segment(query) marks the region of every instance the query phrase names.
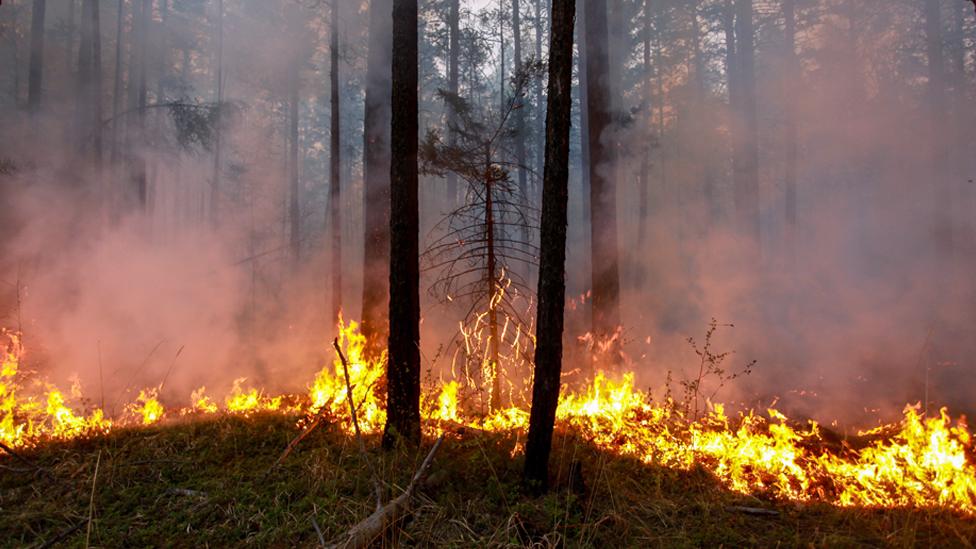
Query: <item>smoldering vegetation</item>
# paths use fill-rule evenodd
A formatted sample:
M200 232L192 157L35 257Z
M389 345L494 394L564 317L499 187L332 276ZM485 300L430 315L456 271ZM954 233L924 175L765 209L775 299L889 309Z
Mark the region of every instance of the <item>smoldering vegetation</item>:
M976 27L972 6L960 0L815 0L734 2L719 0L618 0L609 4L611 125L601 138L612 159L596 167L615 184L624 362L657 395L696 375L700 362L687 338L700 343L713 317L721 324L711 342L717 351L736 350L723 364L732 373L756 359L755 371L723 386L710 378L716 399L763 406L778 398L784 410L800 416L862 424L896 416L907 401L969 412L976 374L974 266ZM330 39L331 3L198 0L47 1L38 84L31 86L33 0L8 0L0 9L0 205L0 312L4 326L24 332L31 367L59 384L78 379L86 397L120 405L141 387L165 382L162 396L179 401L201 384L218 394L239 377L273 392L299 389L329 356L333 272L342 272L341 304L345 318L360 318L364 256L364 118L369 2L338 1L341 260L330 259ZM457 93L490 128L511 97L515 54L512 2L460 2ZM590 199L584 129L586 102L574 86L566 342L571 354L564 370L588 371L584 334L591 331ZM443 93L450 85L450 1L421 1L421 136L436 130L446 141L452 120ZM527 208L539 207L545 104L543 83L535 76L521 94L495 165L504 166L513 187L523 184ZM450 370L458 327L469 307L435 292L437 272L423 272L422 356L433 377ZM443 237L443 217L467 197L464 184L430 172L421 181L421 247ZM519 58L546 59L548 2L521 1ZM741 155L755 115L755 199L741 194ZM751 5L752 40L745 39L740 3ZM512 268L534 289L534 268L517 262ZM754 113L740 98L753 89ZM754 56L754 71L744 70L747 50ZM94 31L89 5L96 7L98 26Z

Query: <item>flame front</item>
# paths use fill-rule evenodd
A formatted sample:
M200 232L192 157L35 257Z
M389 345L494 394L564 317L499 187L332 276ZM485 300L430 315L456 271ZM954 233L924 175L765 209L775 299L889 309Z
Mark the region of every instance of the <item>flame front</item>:
M698 420L687 416L672 402L654 402L649 395L636 389L633 373L626 373L615 379L598 372L590 383L575 390L564 387L557 410L557 428L571 431L605 451L636 458L643 462L678 469L705 468L732 491L794 501L821 501L844 506L938 506L969 513L976 513L976 468L972 436L964 420L953 421L944 408L936 417L924 417L916 406L906 407L901 423L870 431L873 441L859 449L846 446L839 450L827 442L816 422L796 426L774 408L763 414L744 412L731 419L719 404ZM12 447L31 446L48 439L62 439L99 434L124 425L151 425L168 417L155 389L143 390L128 408L129 415L113 422L97 408L84 413L70 407L63 393L49 388L43 401L25 395L17 380L23 349L16 335L7 333L8 343L0 370L0 441ZM251 412L325 414L334 418L351 433L346 373L338 357L316 375L301 408L283 405L283 397L269 397L257 388L244 389L244 379L237 380L220 408L201 388L193 393L190 408L173 415ZM338 343L347 359L349 383L361 431L368 433L380 432L386 419L381 395L386 356L366 358L366 341L355 322L340 323ZM479 416L464 406L463 383L450 379L435 386L424 400L427 432L437 432L451 425L466 425L488 431L513 433L520 441L530 418L526 409L512 406Z

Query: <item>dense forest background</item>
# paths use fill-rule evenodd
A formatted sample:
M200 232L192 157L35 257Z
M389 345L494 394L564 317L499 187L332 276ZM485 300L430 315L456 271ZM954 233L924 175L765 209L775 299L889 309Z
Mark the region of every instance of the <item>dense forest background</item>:
M615 338L623 357L596 366L635 370L640 383L663 396L666 379L692 379L700 366L689 336L700 344L712 318L718 319L714 348L737 351L726 363L735 370L756 359L755 373L723 388L722 399L757 403L780 397L786 410L827 420L897 414L905 402L943 403L972 412L976 314L976 182L976 22L971 4L957 0L609 0L604 132L591 132L586 115L589 48L577 50L572 116L565 372L586 372L594 366L574 351ZM378 257L367 236L377 199L368 183L384 160L375 130L389 113L370 112L369 82L383 82L390 32L372 32L370 2L222 0L6 0L0 13L0 321L25 333L34 367L52 377L103 387L107 408L172 373L166 388L176 398L201 385L224 388L241 376L268 388L296 389L327 357L338 309L348 319L362 319ZM531 326L544 139L546 46L549 42L548 1L421 1L419 126L424 160L420 190L423 369L433 378L455 367L476 295L438 267L438 244L453 231L480 228L464 212L483 211L494 181L503 194L499 237L508 242L506 314ZM618 265L620 332L594 329L593 274ZM593 174L613 215L592 218ZM614 231L611 257L594 258L590 238L606 238ZM451 153L459 141L488 151L484 160ZM515 392L529 372L512 366L507 376ZM581 1L577 32L587 24ZM592 163L594 139L603 154Z

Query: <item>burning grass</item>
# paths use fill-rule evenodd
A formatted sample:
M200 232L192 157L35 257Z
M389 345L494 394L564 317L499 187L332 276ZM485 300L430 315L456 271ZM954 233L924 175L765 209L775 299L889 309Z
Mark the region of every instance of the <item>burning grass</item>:
M588 385L563 392L557 412L558 427L621 461L685 473L701 471L729 491L776 502L808 503L817 502L857 508L936 508L976 515L976 463L972 438L964 420L953 421L945 410L935 417L923 417L915 407L907 407L902 422L851 440L831 440L816 423L798 424L772 409L763 414L748 411L731 417L717 404L700 418L673 402L656 402L635 387L631 373L614 379L599 373ZM306 396L269 396L238 381L221 405L206 396L202 388L193 394L191 408L165 410L153 389L142 391L125 418L108 419L97 408L83 413L71 409L58 389L49 388L43 400L25 394L18 380L19 341L13 336L0 375L0 441L15 448L27 449L54 441L66 441L110 435L120 428L228 416L276 415L291 422L292 435L312 415L329 419L338 430L350 435L348 396L351 392L362 429L367 435L380 432L386 417L377 387L381 383L384 357L370 361L363 356L366 342L353 323L340 326L339 344L348 358L351 391L347 389L344 372L338 358L316 375ZM529 414L516 406L484 415L473 415L459 384L451 381L433 385L424 400L425 433L430 436L460 430L513 441L506 451L509 460L520 458ZM518 478L518 472L509 472L504 478Z
M314 544L317 538L310 520L314 514L327 540L339 534L373 510L373 482L359 460L356 442L337 420L311 434L281 466L267 475L267 469L295 433L296 414L262 412L250 415L224 414L114 430L104 436L46 444L21 452L37 468L7 459L0 461L0 545L20 546L47 541L75 527L63 540L68 547L85 543L91 502L92 515L90 541L92 546L297 546ZM406 545L491 546L557 545L586 546L877 546L964 546L976 537L976 524L970 517L943 509L870 509L771 500L732 492L703 466L682 470L651 464L604 449L572 427L557 429L553 457L554 491L536 500L518 494L520 459L510 457L522 436L517 432L468 431L445 440L412 521L399 525L396 534ZM404 486L427 448L417 453L373 453L370 457L388 491ZM735 510L735 505L773 509L778 515L754 516ZM368 447L378 447L377 435L369 435Z

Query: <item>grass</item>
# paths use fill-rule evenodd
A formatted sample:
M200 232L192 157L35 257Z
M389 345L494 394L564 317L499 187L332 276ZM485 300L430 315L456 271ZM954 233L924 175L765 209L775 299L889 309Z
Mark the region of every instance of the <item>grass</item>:
M311 521L314 515L328 541L373 511L372 482L354 441L336 426L325 426L306 438L281 466L267 474L267 470L297 431L295 417L261 415L253 417L225 416L117 431L107 436L50 444L21 453L40 469L29 467L6 456L0 458L0 546L38 546L74 528L60 542L67 547L104 547L283 547L316 545L318 539ZM417 512L380 545L458 546L711 547L972 546L976 537L975 519L939 509L863 509L775 502L728 492L704 471L678 471L646 465L595 449L569 432L556 433L552 459L553 491L536 499L519 493L520 457L510 457L519 435L469 433L445 439L420 498ZM391 495L405 486L426 450L369 453ZM585 490L569 490L571 462L581 463ZM754 516L730 509L735 505L775 509L778 516ZM379 440L369 436L366 446L376 449Z

